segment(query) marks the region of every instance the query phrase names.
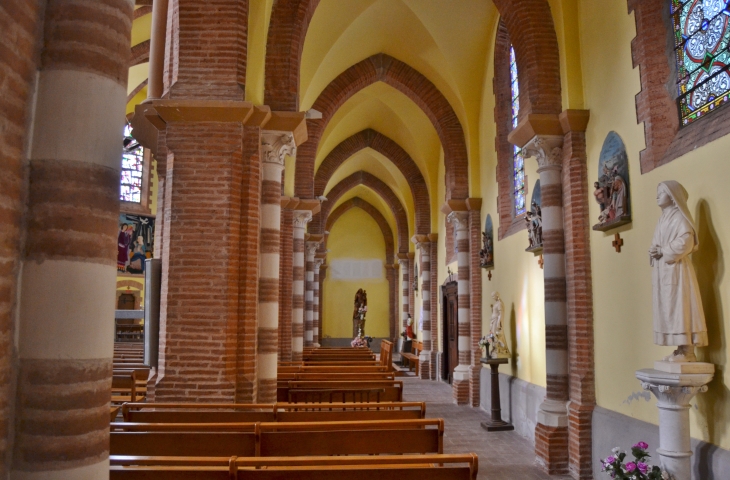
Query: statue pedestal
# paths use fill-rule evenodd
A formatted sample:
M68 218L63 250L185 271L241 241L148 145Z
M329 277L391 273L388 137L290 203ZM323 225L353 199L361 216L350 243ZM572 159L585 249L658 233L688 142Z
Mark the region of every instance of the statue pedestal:
M502 420L501 415L500 387L499 384L499 365L508 363L508 358L481 358L480 363L489 365L491 369L491 409L492 421L481 423L481 426L488 431L509 431L514 430L514 426L511 424Z
M643 369L635 372L636 377L641 381L642 388L651 391L658 399L660 439L660 445L656 452L660 455L661 467L673 476L674 480L691 480L691 455L689 419L690 400L698 393L705 392L714 374L714 365L700 362L683 363L657 362L655 366L663 369ZM683 371L703 372L701 373L680 373Z

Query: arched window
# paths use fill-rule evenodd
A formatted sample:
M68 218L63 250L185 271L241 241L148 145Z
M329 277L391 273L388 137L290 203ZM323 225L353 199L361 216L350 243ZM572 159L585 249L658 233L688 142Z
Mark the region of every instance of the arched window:
M515 216L521 215L526 212L525 197L525 177L524 160L521 154L521 148L515 145L513 148L513 179ZM518 123L519 105L519 87L517 67L514 49L510 44L510 73L511 95L512 129L516 127Z
M142 203L142 188L144 165L144 149L131 134L131 127L128 123L124 128L123 152L120 185L120 200L125 202Z
M681 125L685 126L710 113L721 106L730 102L730 4L725 0L671 0L671 11L674 29L675 55L677 63L677 79L679 112Z

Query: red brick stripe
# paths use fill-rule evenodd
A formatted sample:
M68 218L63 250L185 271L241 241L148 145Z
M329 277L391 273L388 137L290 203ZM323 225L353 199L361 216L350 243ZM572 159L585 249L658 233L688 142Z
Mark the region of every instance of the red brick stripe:
M566 302L566 287L565 278L544 278L545 300L547 302Z
M111 359L87 360L21 360L18 381L16 435L14 453L14 469L19 470L54 470L74 468L97 463L107 457L109 448L108 417L111 394Z
M133 4L128 0L49 0L46 9L44 35L45 41L42 57L42 69L65 69L86 71L107 77L126 87L129 66Z
M568 351L568 329L567 325L546 325L546 348L553 350L561 350Z
M561 184L552 184L548 185L541 185L541 205L543 208L550 207L562 207L562 188Z
M35 160L30 163L28 229L26 252L29 259L42 260L47 258L64 259L74 259L107 265L116 265L119 200L119 171L90 163L55 160ZM84 221L77 221L83 211Z
M259 303L269 302L273 303L278 302L279 298L278 292L279 282L279 278L259 278Z
M278 352L278 329L274 328L266 328L258 327L258 353L267 354Z

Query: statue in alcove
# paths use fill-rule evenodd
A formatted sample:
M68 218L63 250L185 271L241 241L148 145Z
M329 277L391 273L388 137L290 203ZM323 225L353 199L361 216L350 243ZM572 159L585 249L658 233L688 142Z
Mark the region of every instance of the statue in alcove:
M365 334L365 318L367 311L367 292L362 288L357 291L354 302L353 321L353 336L363 338Z

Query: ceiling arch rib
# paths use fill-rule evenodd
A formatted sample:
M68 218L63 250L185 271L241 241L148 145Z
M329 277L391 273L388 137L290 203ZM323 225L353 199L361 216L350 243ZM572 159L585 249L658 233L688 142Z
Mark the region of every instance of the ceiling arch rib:
M359 185L363 185L374 191L384 200L395 216L398 240L398 253L407 253L409 249L409 237L406 210L394 192L383 182L374 175L361 171L347 177L340 182L327 192L327 202L323 203L321 211L314 216L310 226L310 233L322 233L321 226L326 224L332 208L343 195Z
M431 121L441 141L444 153L446 184L446 198L468 198L468 156L462 126L450 104L437 88L424 76L403 62L384 54L377 54L354 65L338 76L320 95L313 107L322 113L322 119L307 121L309 136L309 141L300 146L297 157L295 185L296 195L303 198L314 198L314 166L320 139L329 121L339 108L355 93L376 82L381 81L392 86L406 95L420 107Z
M353 135L342 142L331 151L320 165L315 176L315 196L323 195L328 183L337 169L349 158L356 153L366 148L371 148L390 160L404 176L412 192L415 209L415 229L418 234L430 234L430 200L426 183L418 167L409 155L395 142L386 136L372 129L367 129Z

